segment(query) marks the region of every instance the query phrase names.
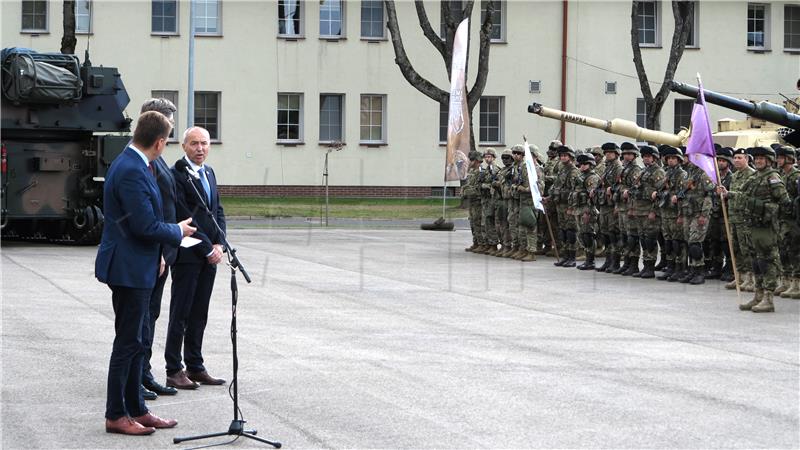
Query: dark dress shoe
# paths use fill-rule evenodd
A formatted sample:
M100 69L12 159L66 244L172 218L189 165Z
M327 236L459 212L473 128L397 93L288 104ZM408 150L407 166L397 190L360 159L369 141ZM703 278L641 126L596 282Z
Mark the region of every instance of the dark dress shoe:
M166 380L166 385L169 387L173 387L179 389L196 389L200 386L188 378L185 371L182 370L172 375L167 375Z
M201 384L208 385L222 385L226 383L226 380L218 378L211 377L207 371L197 372L190 372L186 371L188 379Z
M148 435L155 432L155 428L143 425L128 416L124 416L114 420L106 419L105 428L107 433L116 433L130 435Z
M161 385L161 384L154 380L150 381L144 381L143 386L147 389L159 395L176 395L178 391L175 388Z
M177 421L173 419L163 419L149 412L144 415L132 419L145 427L151 427L156 429L171 428L175 427L177 425Z
M148 389L144 386L140 384L140 391L143 398L148 401L155 400L157 399L158 395L154 392Z

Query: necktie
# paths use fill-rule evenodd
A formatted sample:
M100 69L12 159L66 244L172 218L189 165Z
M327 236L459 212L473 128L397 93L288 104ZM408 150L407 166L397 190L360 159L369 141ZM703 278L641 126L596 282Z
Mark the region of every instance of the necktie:
M152 161L148 164L148 168L151 174L155 177L156 174L154 165Z
M206 176L205 169L204 167L200 167L198 171L202 185L205 191L206 195L207 203L210 208L211 202L211 190L210 185Z

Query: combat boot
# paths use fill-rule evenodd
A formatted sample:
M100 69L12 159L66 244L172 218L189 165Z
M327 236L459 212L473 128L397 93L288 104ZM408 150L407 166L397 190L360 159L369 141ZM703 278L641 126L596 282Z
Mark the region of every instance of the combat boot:
M628 270L631 264L632 258L625 256L623 262L622 266L615 269L612 273L620 275L621 274L622 274Z
M702 266L701 268L695 267L690 267L686 272L683 277L678 280L680 283L684 283L684 284L688 283L694 278L695 274L698 270L703 270Z
M536 257L535 252L532 252L528 251L526 255L518 260L524 262L528 262L535 261L536 259Z
M773 292L774 295L780 296L784 291L788 290L790 286L788 277L782 276L780 276L778 286Z
M712 262L709 269L705 274L705 278L710 279L719 279L722 274L721 268L721 264L716 262Z
M497 247L497 245L494 245L496 246L491 247L487 253L487 255L492 256L496 256L500 251Z
M676 267L675 271L667 279L668 282L678 282L686 276L688 271L684 268L683 267L679 268Z
M689 280L689 284L695 285L704 284L705 282L705 276L703 271L702 268L700 270L696 270L693 275L693 277Z
M585 262L577 267L578 270L594 270L595 268L595 255L592 253L587 252Z
M644 264L642 268L643 269L639 269L637 263L636 271L631 276L636 278L640 278L644 269Z
M503 253L501 256L506 258L510 258L516 251L513 247L514 246L509 246Z
M567 253L567 257L566 261L562 264L561 263L561 267L575 267L576 265L576 252L575 250L571 250L566 252Z
M762 289L756 289L754 297L750 301L743 303L738 304L741 311L750 311L755 306L760 303L763 299L765 291Z
M622 271L621 275L626 276L630 276L639 271L638 262L638 258L634 257L630 257L630 264L628 268L623 272Z
M605 270L611 265L612 255L608 253L605 257L604 263L600 266L595 268L596 271L601 272L605 272Z
M523 249L520 249L513 257L512 255L512 259L518 260L522 260L528 254L527 250Z
M643 279L650 279L655 278L655 261L645 261L643 269L639 273L639 277Z
M555 250L550 245L545 251L545 256L550 257L555 257Z
M484 244L474 251L474 253L483 254L487 254L488 252L491 248L491 246L487 244Z
M665 259L662 254L658 263L654 265L653 271L661 271L668 267L670 263Z
M740 287L741 290L747 292L755 292L755 278L753 272L746 272L745 274L744 281Z
M763 299L759 303L754 306L752 306L751 311L755 313L772 312L775 310L773 302L773 291L765 290L763 295Z
M464 249L467 252L474 252L474 250L478 248L478 244L474 243L473 242L472 246L468 247Z
M723 286L727 289L731 290L736 289L736 281L737 280L733 279L732 280ZM741 288L741 283L743 280L744 274L740 274L739 280L740 282L740 290Z
M793 277L789 279L791 280L790 288L785 291L781 293L781 297L786 298L796 298L794 299L800 298L800 278Z
M662 275L660 275L656 278L663 281L668 279L674 272L675 268L675 266L674 262L670 261L669 261L663 271Z
M612 254L611 256L612 260L610 265L609 266L605 271L607 273L615 273L615 271L619 269L620 265L620 256L616 254Z
M720 278L721 281L728 282L732 281L734 276L732 266L730 265L730 261L726 261L725 265L722 267L721 272L722 272Z
M552 264L555 266L559 266L560 267L569 259L567 255L568 253L567 251L563 250L560 253L560 259Z

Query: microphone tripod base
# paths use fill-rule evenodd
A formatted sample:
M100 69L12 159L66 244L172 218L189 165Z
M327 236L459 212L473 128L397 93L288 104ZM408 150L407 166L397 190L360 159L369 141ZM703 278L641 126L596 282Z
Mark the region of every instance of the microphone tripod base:
M230 425L228 431L188 437L177 437L173 439L173 443L177 444L181 442L224 436L228 435L235 436L242 436L270 445L277 449L280 449L282 445L278 442L273 442L256 436L258 430L245 430L244 428L245 420L233 420Z

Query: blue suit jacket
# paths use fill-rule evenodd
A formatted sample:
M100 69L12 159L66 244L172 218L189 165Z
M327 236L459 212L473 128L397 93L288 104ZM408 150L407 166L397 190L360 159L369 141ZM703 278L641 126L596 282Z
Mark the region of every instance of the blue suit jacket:
M211 191L211 204L207 205L206 198L201 202L194 189L204 194L204 189L200 181L192 178L190 182L186 174L178 172L173 164L172 169L176 182L176 190L177 198L176 205L177 217L184 218L193 217L192 225L198 228L192 236L202 241L191 248L179 248L176 263L200 263L206 261L206 255L212 251L212 244L223 244L223 237L219 232L211 219L206 212L205 207L208 206L212 215L219 225L222 231L226 233L226 222L223 208L220 202L215 173L211 167L206 164L205 168Z
M104 230L95 263L95 274L98 280L109 285L145 289L153 288L156 281L162 244L179 245L182 237L180 227L176 224L164 223L161 198L155 178L150 172L140 156L132 148L127 148L113 162L107 174L104 189Z
M177 223L176 210L176 193L175 180L172 172L169 166L163 158L160 157L152 162L156 170L156 178L162 202L163 220L167 223ZM177 257L177 247L166 243L162 248L162 253L167 265L173 265ZM181 220L188 218L184 216Z

